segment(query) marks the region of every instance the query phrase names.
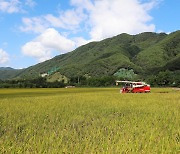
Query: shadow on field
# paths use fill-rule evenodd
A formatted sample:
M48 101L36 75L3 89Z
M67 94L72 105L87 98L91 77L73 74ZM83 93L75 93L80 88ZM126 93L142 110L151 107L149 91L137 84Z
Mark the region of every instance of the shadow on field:
M81 88L65 89L63 88L59 89L55 89L45 88L43 89L1 89L0 92L0 99L3 98L8 98L25 97L32 97L49 96L56 96L73 94L77 94L81 93L83 94L88 93L105 92L112 91L112 88Z
M171 93L175 93L180 91L176 89L180 89L178 88L152 88L151 93L159 93L163 94L164 92L164 94Z

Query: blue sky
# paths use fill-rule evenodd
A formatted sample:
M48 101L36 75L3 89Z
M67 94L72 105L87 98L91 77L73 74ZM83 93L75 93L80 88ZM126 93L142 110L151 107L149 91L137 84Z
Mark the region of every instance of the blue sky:
M9 66L15 68L24 68L33 65L51 58L57 55L71 51L79 46L92 41L97 41L123 33L136 34L147 31L158 32L164 32L169 33L180 29L180 0L42 0L0 0L0 67Z

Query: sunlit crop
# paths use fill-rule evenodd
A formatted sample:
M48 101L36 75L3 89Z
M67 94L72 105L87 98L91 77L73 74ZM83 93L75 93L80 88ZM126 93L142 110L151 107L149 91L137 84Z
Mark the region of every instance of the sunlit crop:
M71 89L0 89L0 153L86 153L176 153L180 152L180 91L172 89L153 89L151 93L147 94L120 94L118 88L73 88Z

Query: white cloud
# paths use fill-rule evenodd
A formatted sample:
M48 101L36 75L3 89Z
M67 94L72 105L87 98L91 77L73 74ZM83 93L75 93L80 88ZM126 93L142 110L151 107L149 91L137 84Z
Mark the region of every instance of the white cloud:
M71 5L72 5L79 8L88 10L92 10L93 6L93 2L90 0L71 0Z
M36 58L40 61L43 61L51 58L51 49L48 48L44 46L43 45L41 42L36 41L32 41L27 43L22 47L22 51L24 55Z
M60 21L62 21L66 27L67 25L69 29L72 29L77 28L82 21L86 19L86 15L82 12L82 9L71 9L73 10L68 10L62 13L59 17Z
M57 17L56 17L51 14L48 14L43 17L44 18L44 22L45 21L49 24L47 25L51 25L55 27L64 27L64 25L62 21Z
M25 5L26 5L30 7L34 7L36 4L36 2L32 0L27 0L25 1Z
M86 40L82 37L76 37L72 39L75 43L75 46L78 47L86 44L94 40Z
M87 23L89 24L90 30L89 34L90 34L91 39L95 40L99 40L116 35L121 33L125 33L134 34L146 31L155 31L155 25L153 24L149 24L149 23L152 19L152 18L148 13L148 11L152 9L155 5L155 1L154 0L149 2L150 3L141 3L137 0L99 0L95 1L87 0L86 1L85 5L83 0L72 0L72 4L74 4L78 7L83 7L87 11L89 15L89 19Z
M73 9L71 10L67 10L63 12L59 12L61 13L57 16L55 16L51 14L44 15L36 17L27 18L27 17L22 19L23 24L24 25L20 26L20 30L24 32L28 32L41 33L46 29L50 27L58 28L62 28L62 29L75 31L76 29L80 28L79 25L84 19L85 21L86 16L84 14L81 9Z
M2 49L0 49L0 64L4 64L8 62L9 60L9 56L7 52Z
M40 62L48 59L52 57L52 55L53 51L57 51L60 53L65 53L74 49L75 47L75 42L72 41L66 38L59 33L59 32L52 28L49 28L41 34L36 38L33 40L27 43L22 47L22 51L24 55L33 57L38 59Z
M21 11L21 2L18 0L0 0L0 11L10 13L16 13Z
M75 45L74 42L66 38L59 33L59 32L52 28L50 28L48 29L38 37L37 38L36 40L40 41L44 45L47 47L55 49L59 51L60 52L67 52L73 49Z
M21 30L26 32L31 31L36 33L40 33L49 27L60 28L63 30L68 30L72 33L73 31L78 32L77 30L88 31L88 34L92 40L99 40L116 35L122 33L136 34L141 32L148 31L155 31L155 25L151 23L152 18L149 14L149 11L154 8L158 4L156 0L151 0L145 3L139 0L71 0L72 9L60 12L59 16L55 16L51 14L44 15L37 17L27 18L23 18L23 26L20 27Z
M22 20L24 25L22 26L20 26L20 30L24 32L27 32L32 31L36 33L41 33L46 30L49 26L48 25L42 18L38 17L34 17L32 18L23 18Z
M0 0L0 12L8 13L12 14L10 13L26 12L23 10L24 5L31 7L33 7L37 4L32 0L26 0L23 2L19 0Z

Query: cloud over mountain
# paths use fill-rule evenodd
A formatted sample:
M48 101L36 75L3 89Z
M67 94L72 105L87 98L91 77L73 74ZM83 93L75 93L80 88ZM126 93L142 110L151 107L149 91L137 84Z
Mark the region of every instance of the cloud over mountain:
M155 31L155 25L151 23L152 18L149 14L149 11L157 4L155 0L150 1L145 3L143 3L138 0L100 0L96 1L92 0L71 0L72 9L64 10L66 11L60 11L58 15L48 14L43 15L34 17L26 17L22 19L23 24L20 28L24 32L31 31L36 33L40 33L49 27L60 28L62 32L64 30L71 32L74 31L80 32L79 31L88 33L90 39L95 40L99 40L116 35L120 33L124 33L135 34L146 31Z
M26 43L22 48L22 52L24 55L33 57L37 59L41 62L42 61L46 60L52 57L52 55L53 51L57 51L60 55L60 53L64 53L73 50L75 47L75 43L72 41L66 38L59 33L59 32L52 28L50 28L46 30L33 40L29 42Z
M143 4L140 0L70 0L71 9L64 10L60 11L57 15L51 14L46 14L39 16L29 17L25 17L22 19L23 25L20 26L20 30L24 32L33 32L39 35L32 41L26 43L22 48L22 50L25 55L35 57L41 61L49 59L52 55L53 50L61 52L65 53L79 46L91 41L97 41L123 33L136 34L141 32L150 31L155 31L155 25L151 23L152 18L149 14L149 12L153 7L157 5L156 0L152 0ZM78 35L74 37L69 36L69 34ZM66 33L67 35L62 35Z

